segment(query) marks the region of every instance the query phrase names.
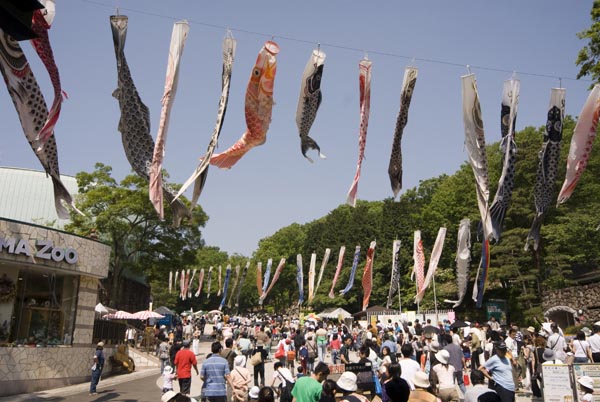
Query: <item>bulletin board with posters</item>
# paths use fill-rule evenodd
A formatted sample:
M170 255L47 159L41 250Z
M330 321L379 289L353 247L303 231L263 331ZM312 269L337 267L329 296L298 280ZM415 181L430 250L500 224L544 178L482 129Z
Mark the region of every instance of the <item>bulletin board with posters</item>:
M600 364L579 364L575 363L572 365L573 369L574 384L577 384L578 379L583 376L588 376L592 378L594 382L594 402L600 402ZM583 395L577 385L577 398L576 402L580 402Z
M500 299L489 299L485 304L486 314L486 318L488 321L493 317L502 325L507 325L507 301Z
M543 364L542 369L544 396L544 402L574 402L575 391L570 370L570 366L563 364Z

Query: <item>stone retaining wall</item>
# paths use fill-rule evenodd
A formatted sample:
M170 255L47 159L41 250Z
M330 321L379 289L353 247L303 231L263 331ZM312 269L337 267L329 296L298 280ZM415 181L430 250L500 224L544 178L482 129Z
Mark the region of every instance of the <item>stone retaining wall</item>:
M568 287L563 289L548 291L545 292L542 298L542 304L544 311L556 306L567 306L575 310L582 310L585 322L592 323L600 320L600 283Z

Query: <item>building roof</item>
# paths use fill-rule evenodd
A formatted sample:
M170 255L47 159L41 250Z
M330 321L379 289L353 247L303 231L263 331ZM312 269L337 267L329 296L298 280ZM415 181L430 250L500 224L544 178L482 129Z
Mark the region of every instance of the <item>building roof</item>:
M57 214L55 208L52 180L45 172L27 169L7 167L0 167L0 217L61 229L71 220L65 219L60 219ZM78 187L76 177L61 175L61 180L73 197L77 194Z

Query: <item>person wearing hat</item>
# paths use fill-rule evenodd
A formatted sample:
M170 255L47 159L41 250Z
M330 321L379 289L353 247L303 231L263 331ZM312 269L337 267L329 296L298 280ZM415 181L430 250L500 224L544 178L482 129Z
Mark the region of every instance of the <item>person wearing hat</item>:
M593 402L594 400L593 394L594 390L594 382L592 378L588 376L581 376L577 381L579 385L581 392L585 394L581 397L580 401L587 402Z
M506 356L508 348L503 341L496 346L496 354L486 361L484 365L480 366L478 370L482 371L485 377L495 382L495 386L494 389L499 396L502 402L515 402L515 391L516 391L511 361Z
M248 389L251 382L251 376L249 370L245 367L246 363L246 356L241 355L234 358L234 367L231 372L230 377L232 385L232 398L234 402L246 402L248 394Z
M189 348L190 344L190 340L183 340L181 349L176 354L173 363L176 368L176 373L178 380L181 394L187 395L190 393L191 383L191 371L192 366L198 375L199 373L197 366L197 360L193 352Z
M105 361L103 350L104 342L100 341L97 345L95 352L93 356L93 364L91 370L92 370L90 388L90 395L94 395L97 394L96 389L101 377L101 376Z
M162 375L163 377L163 383L162 392L165 393L173 390L173 381L176 377L176 373L173 373L173 368L168 365L164 367Z
M420 402L437 402L438 398L431 392L431 385L429 381L429 376L425 373L421 371L416 372L412 380L415 389L410 392L409 401Z
M253 369L254 377L254 385L259 387L259 382L262 388L265 384L265 377L264 379L265 371L265 367L264 363L267 358L268 354L266 350L265 351L263 341L257 340L255 348L250 352L250 357L260 353L260 362L254 365L254 371ZM260 381L258 380L260 375Z
M340 401L349 402L367 402L370 400L362 395L356 392L358 388L357 385L357 376L354 372L345 371L339 378L336 383L337 387L341 391L343 395Z
M163 394L161 398L161 402L197 402L196 399L187 396L181 393L177 393L173 391L168 391L167 393Z
M248 395L248 402L253 402L258 401L259 391L260 393L260 389L258 386L254 386L250 388Z
M592 329L593 335L588 338L588 342L589 342L592 355L592 359L594 363L600 363L600 321L594 323Z
M446 349L437 352L435 356L439 363L432 367L432 376L433 384L437 386L437 396L444 402L458 402L459 398L454 382L454 374L455 370L454 366L449 364L450 354Z
M558 358L556 353L553 349L546 348L543 353L542 357L542 361L543 361L542 365L561 364L565 363L564 362Z

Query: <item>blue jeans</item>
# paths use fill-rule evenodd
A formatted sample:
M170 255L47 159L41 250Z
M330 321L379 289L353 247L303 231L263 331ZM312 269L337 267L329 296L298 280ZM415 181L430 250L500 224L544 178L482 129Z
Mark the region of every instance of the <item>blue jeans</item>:
M92 371L91 381L90 386L90 393L96 393L96 388L101 376L101 370L100 370L97 369Z
M332 349L331 352L332 363L335 364L337 364L337 362L339 354L339 350L335 349Z
M318 344L318 358L320 362L324 362L325 354L326 356L327 343L322 343L324 344Z

